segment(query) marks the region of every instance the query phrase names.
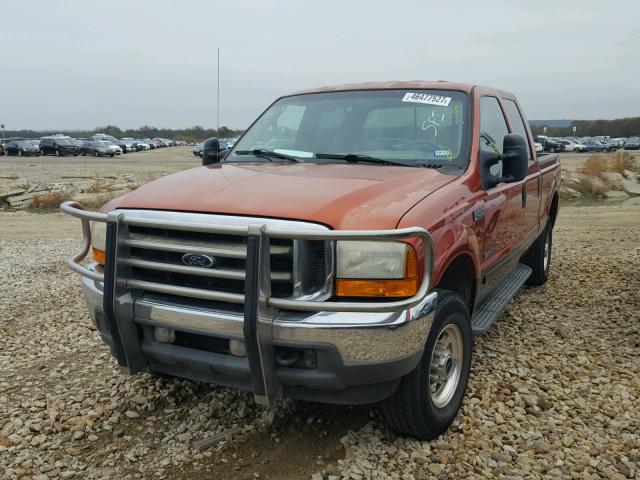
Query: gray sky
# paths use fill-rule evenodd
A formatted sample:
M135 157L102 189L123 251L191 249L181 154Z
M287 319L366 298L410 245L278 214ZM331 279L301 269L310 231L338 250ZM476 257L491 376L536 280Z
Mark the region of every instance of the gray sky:
M19 0L0 5L0 120L8 129L87 128L109 124L135 128L146 124L159 127L216 126L216 48L221 47L221 125L244 129L274 98L293 90L327 84L393 80L454 80L499 87L517 94L530 119L581 119L614 118L640 115L640 0L568 0L504 1L497 0L433 2L417 1L245 1L85 0L71 1Z

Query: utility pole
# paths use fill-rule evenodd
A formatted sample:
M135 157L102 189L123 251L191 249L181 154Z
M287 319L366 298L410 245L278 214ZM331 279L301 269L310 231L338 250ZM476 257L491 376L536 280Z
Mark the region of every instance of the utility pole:
M2 141L4 144L5 135L4 130L5 126L6 125L2 124L1 123L0 128L2 131Z
M220 125L220 47L217 50L217 124L216 135L219 135Z

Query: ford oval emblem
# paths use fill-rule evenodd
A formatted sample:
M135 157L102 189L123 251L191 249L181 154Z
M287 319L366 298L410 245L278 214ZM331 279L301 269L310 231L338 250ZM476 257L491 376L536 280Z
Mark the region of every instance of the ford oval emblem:
M182 261L185 265L190 266L205 268L209 268L215 265L215 259L211 257L206 255L190 253L187 253L182 256Z

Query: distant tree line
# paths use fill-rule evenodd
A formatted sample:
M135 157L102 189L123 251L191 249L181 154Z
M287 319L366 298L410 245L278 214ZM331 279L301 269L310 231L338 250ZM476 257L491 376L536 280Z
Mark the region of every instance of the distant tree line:
M115 126L109 125L102 127L98 127L92 130L71 131L57 130L38 131L30 130L5 130L5 137L39 138L43 136L55 134L65 134L77 138L84 138L98 133L102 133L113 136L117 138L127 137L138 138L165 138L190 142L200 142L210 137L217 137L221 138L234 137L239 135L244 131L240 130L234 130L223 126L218 131L215 129L206 129L200 126L195 126L188 128L180 129L157 128L149 126L144 126L137 129L129 129L123 130Z
M565 127L547 126L547 135L560 137L573 135L573 131L572 127L576 126L576 136L600 136L621 137L640 136L640 117L631 117L622 119L606 120L575 120L571 122L571 126ZM534 135L538 135L543 134L544 125L532 125L531 129Z

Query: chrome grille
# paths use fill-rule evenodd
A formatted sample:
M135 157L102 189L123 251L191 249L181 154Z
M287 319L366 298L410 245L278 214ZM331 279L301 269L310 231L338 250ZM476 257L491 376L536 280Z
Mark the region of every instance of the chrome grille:
M180 287L181 295L216 303L217 308L222 303L236 304L235 309L244 302L247 249L247 236L171 228L134 224L119 230L117 279L131 289L176 297L175 289L170 287ZM331 242L284 239L273 238L270 242L271 295L275 298L292 298L323 295L331 269L328 252ZM185 265L181 258L186 254L206 255L215 259L215 264L208 268ZM200 214L180 214L164 211L173 217L183 215L188 222L195 218L202 222L207 216ZM300 222L303 228L308 228L308 224ZM163 212L153 212L157 217ZM254 222L266 221L254 218Z

